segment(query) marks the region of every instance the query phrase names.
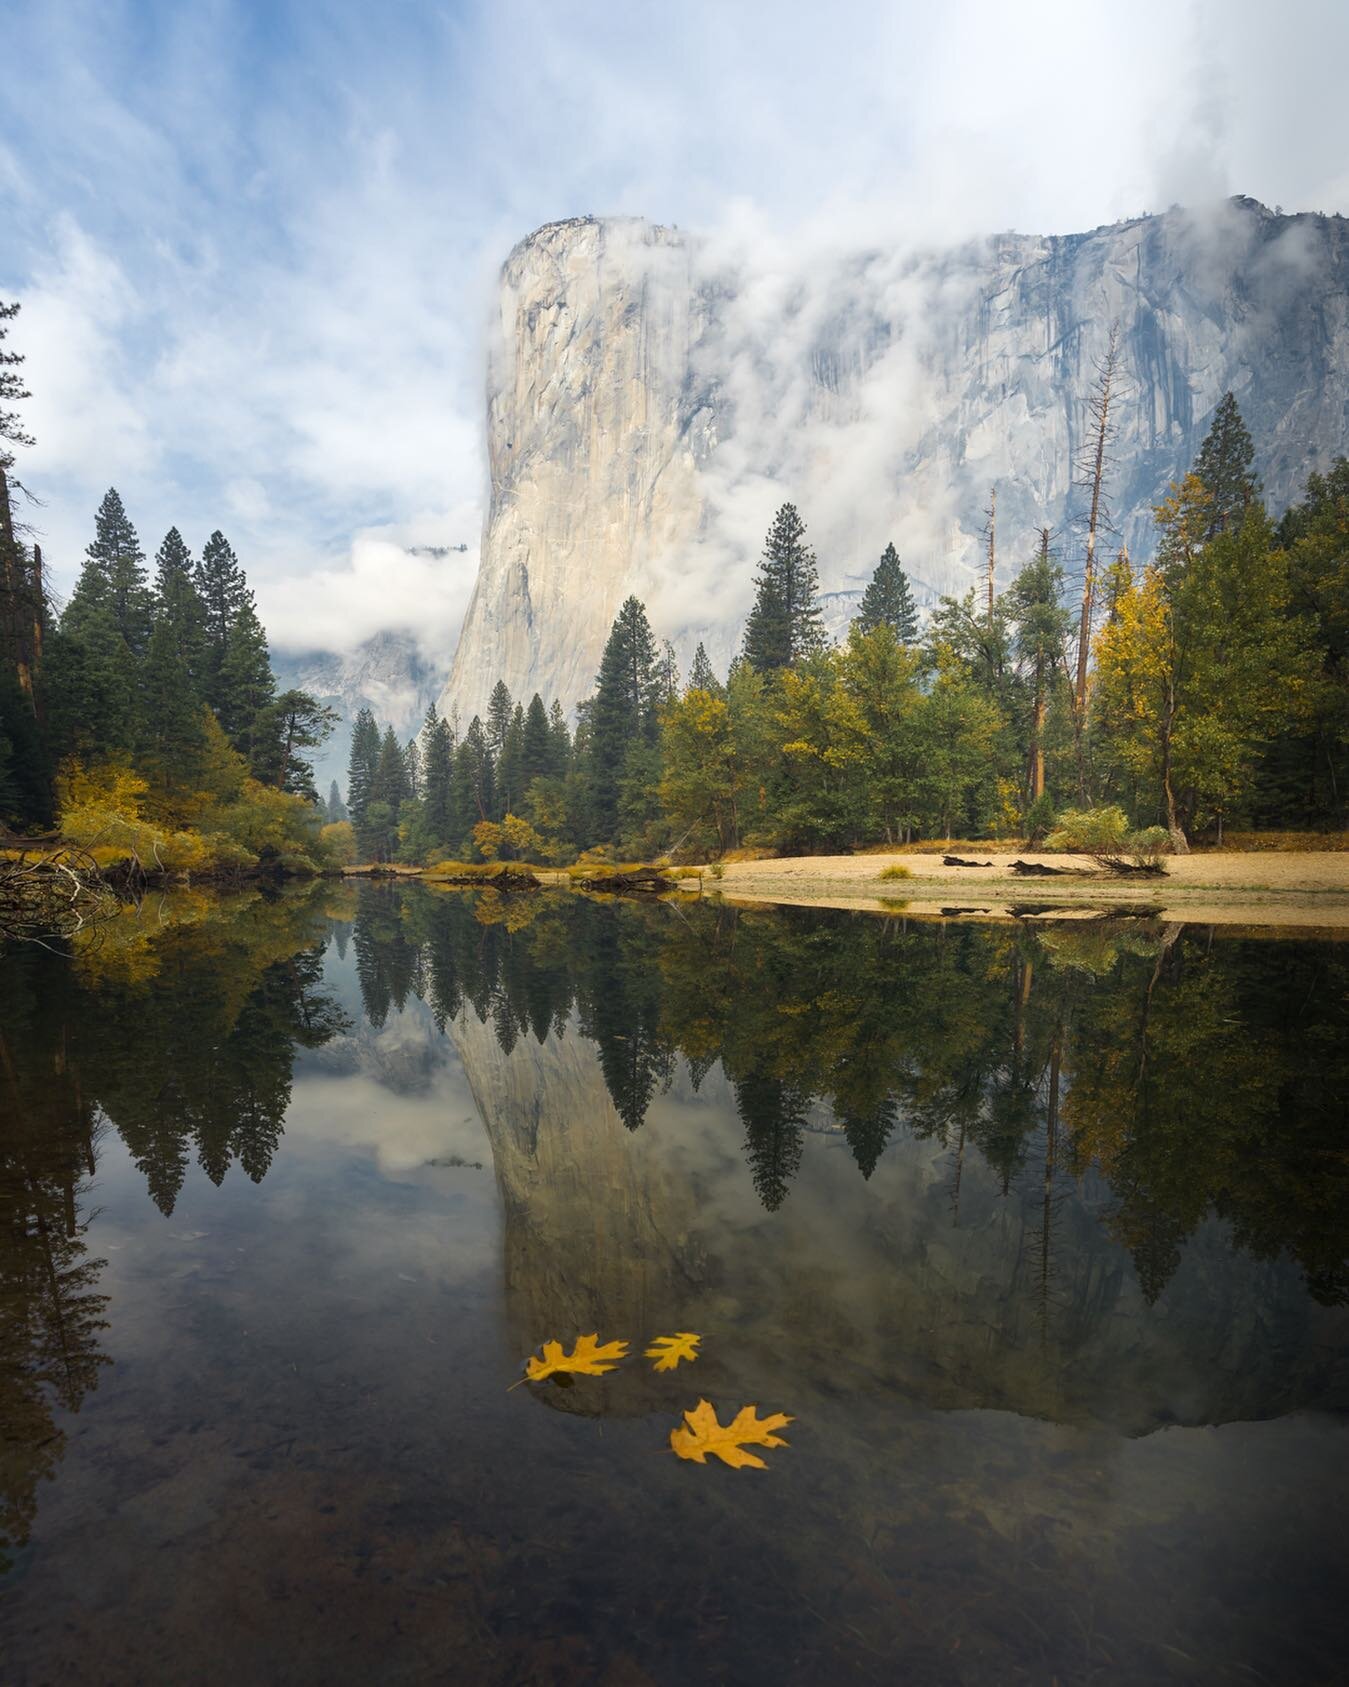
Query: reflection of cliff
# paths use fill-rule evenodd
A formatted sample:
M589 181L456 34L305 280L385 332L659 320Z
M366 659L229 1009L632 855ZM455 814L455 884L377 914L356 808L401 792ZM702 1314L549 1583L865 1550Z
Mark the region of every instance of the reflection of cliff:
M451 1032L489 1133L505 1217L505 1269L509 1326L522 1355L547 1337L594 1331L631 1338L669 1326L684 1312L699 1282L690 1232L694 1214L692 1197L648 1151L649 1141L626 1130L608 1095L595 1046L573 1032L540 1043L530 1036L504 1054L491 1024L465 1013Z
M708 1337L696 1387L758 1398L779 1380L802 1415L839 1393L880 1390L938 1409L1001 1408L1058 1420L1104 1419L1139 1434L1166 1422L1205 1423L1269 1415L1324 1400L1328 1323L1345 1315L1307 1303L1294 1269L1233 1252L1216 1220L1199 1228L1164 1299L1148 1305L1125 1251L1101 1221L1110 1193L1094 1176L1074 1183L1054 1161L1055 1145L1042 1141L1009 1193L981 1155L964 1157L958 1214L951 1213L955 1155L936 1141L899 1140L865 1182L842 1134L806 1133L802 1167L779 1211L764 1212L742 1153L743 1128L721 1074L710 1075L699 1098L677 1084L634 1135L623 1127L608 1096L595 1048L577 1036L521 1041L505 1056L490 1027L465 1014L452 1032L489 1132L505 1211L505 1276L511 1336L522 1355L550 1335L568 1339L587 1330L640 1342L662 1329L697 1329ZM627 1371L569 1396L548 1390L548 1404L602 1411L631 1411L669 1402L669 1389Z

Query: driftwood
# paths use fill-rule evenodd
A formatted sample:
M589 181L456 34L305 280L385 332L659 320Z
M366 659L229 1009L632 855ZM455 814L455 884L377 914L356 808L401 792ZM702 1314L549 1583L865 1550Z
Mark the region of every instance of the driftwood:
M1142 863L1112 856L1098 855L1094 857L1099 865L1114 875L1130 877L1159 877L1166 876L1166 869L1160 862Z
M541 889L541 882L529 868L502 863L493 870L484 872L436 875L428 881L435 884L494 890L506 894Z
M1018 876L1047 878L1067 876L1076 877L1091 877L1089 869L1050 866L1045 864L1028 862L1018 859L1011 863L1010 871Z
M0 937L37 942L49 937L67 937L116 911L120 904L106 876L90 853L67 844L56 848L25 849L0 861Z
M578 879L573 881L581 890L617 895L664 895L677 889L676 883L658 869L647 868L623 872L602 873L592 877Z
M943 856L943 865L951 867L980 868L991 868L994 864L990 861L981 862L965 859L955 855L950 854Z
M944 907L939 910L943 917L954 917L972 914L987 914L990 910L985 907Z

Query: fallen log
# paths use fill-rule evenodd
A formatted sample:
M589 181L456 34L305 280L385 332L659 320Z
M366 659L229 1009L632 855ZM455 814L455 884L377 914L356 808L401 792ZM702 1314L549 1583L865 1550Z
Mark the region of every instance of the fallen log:
M1018 876L1046 878L1064 876L1091 877L1090 871L1086 869L1065 867L1055 867L1039 863L1026 862L1019 858L1011 863L1010 871Z
M574 879L573 883L585 891L616 895L663 895L676 890L678 884L659 869L639 869L627 872L612 872Z
M994 865L991 861L981 862L965 859L955 855L948 854L943 857L943 865L953 867L980 868L990 868Z

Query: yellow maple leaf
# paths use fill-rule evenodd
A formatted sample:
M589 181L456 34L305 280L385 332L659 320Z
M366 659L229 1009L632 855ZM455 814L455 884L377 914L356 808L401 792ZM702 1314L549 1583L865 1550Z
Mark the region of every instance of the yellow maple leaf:
M597 1333L578 1337L571 1354L564 1353L561 1343L556 1340L545 1341L542 1346L542 1359L531 1355L526 1365L527 1381L538 1382L558 1373L572 1373L599 1375L609 1372L627 1355L628 1343L622 1339L599 1345Z
M719 1423L715 1409L710 1402L700 1399L696 1407L684 1414L685 1424L670 1433L670 1447L681 1458L703 1463L710 1452L733 1468L767 1468L763 1460L743 1448L746 1443L768 1447L788 1446L787 1442L773 1432L793 1421L790 1415L776 1413L760 1419L754 1404L744 1406L729 1425L724 1427Z
M672 1336L659 1336L653 1339L653 1344L645 1350L645 1356L656 1361L653 1368L657 1373L672 1370L683 1360L693 1362L698 1356L697 1348L701 1340L701 1335L688 1332L678 1332Z

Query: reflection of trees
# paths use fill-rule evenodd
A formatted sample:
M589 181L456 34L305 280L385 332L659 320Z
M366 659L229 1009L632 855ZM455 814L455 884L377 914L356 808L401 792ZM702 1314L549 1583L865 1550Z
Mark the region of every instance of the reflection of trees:
M804 1121L809 1097L782 1080L754 1072L734 1084L737 1109L746 1129L745 1149L756 1191L766 1209L772 1213L781 1205L801 1163Z
M1349 1169L1336 1133L1349 1069L1345 960L1333 945L1224 939L1117 924L979 927L790 910L773 913L716 906L596 906L577 896L502 899L484 911L481 898L379 888L364 892L355 937L368 1004L376 1016L404 989L425 993L442 1025L469 1006L508 1051L520 1037L561 1034L573 1015L595 1046L618 1115L635 1130L682 1053L696 1084L719 1061L738 1100L754 1184L770 1208L780 1204L801 1164L800 1121L820 1102L837 1120L863 1176L872 1177L901 1133L941 1142L950 1152L949 1197L958 1221L961 1181L976 1154L993 1170L1003 1194L1026 1201L1044 1305L1053 1293L1055 1205L1068 1180L1094 1167L1110 1184L1109 1228L1131 1253L1143 1292L1154 1299L1173 1275L1188 1239L1210 1213L1227 1220L1238 1243L1264 1258L1291 1250L1319 1299L1344 1299Z
M96 1291L103 1260L87 1258L80 1198L95 1170L96 1119L110 1121L122 1136L161 1212L172 1212L192 1149L216 1183L235 1160L255 1182L264 1175L275 1152L289 1100L294 1049L321 1045L346 1023L322 989L318 913L308 898L218 902L213 913L179 924L114 926L98 936L100 946L69 955L34 946L7 951L0 967L0 1570L10 1549L24 1542L34 1514L38 1482L56 1471L65 1446L55 1410L77 1411L107 1361L97 1348L107 1299Z
M13 1552L25 1543L35 1514L38 1483L54 1475L64 1450L64 1434L54 1422L57 1407L76 1413L107 1360L98 1347L106 1298L96 1292L103 1261L87 1258L78 1201L92 1167L95 1134L91 1109L65 1061L62 1047L47 1048L41 1089L28 1094L22 1078L31 1068L27 1046L34 1027L6 1017L0 1040L0 1330L0 1574L10 1567ZM10 987L2 992L5 1008L15 1006Z

